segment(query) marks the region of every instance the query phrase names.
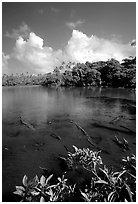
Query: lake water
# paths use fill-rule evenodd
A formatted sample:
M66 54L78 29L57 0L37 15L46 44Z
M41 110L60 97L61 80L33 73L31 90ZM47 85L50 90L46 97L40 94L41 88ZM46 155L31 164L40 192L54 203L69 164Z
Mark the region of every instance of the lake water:
M17 201L13 191L15 191L15 185L21 185L22 179L25 174L31 179L37 174L39 177L42 173L40 167L45 167L60 175L62 170L57 159L58 155L68 155L64 145L68 148L69 151L73 151L72 145L76 145L78 147L87 147L94 149L88 142L85 135L72 123L69 121L73 120L83 128L97 145L108 151L106 154L102 153L103 161L109 166L114 165L117 169L121 161L121 157L135 152L136 146L136 137L135 133L127 132L127 128L129 128L135 132L136 123L135 118L135 100L136 98L135 91L127 89L103 88L57 88L49 88L38 86L26 86L24 87L3 87L2 90L2 179L3 189L2 193L3 197L3 201ZM122 119L118 123L126 128L124 132L102 127L99 127L95 124L107 124L115 118L116 117L122 115ZM113 140L115 135L117 135L119 139L126 138L129 143L129 151L122 151ZM30 124L32 124L35 129L35 131L20 123L20 116L22 116L23 120ZM51 135L54 134L59 135L62 141L58 140Z

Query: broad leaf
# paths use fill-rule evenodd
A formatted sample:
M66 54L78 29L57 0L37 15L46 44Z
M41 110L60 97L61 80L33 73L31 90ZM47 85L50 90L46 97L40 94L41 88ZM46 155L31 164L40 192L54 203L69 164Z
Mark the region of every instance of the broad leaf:
M28 183L27 184L28 178L25 174L24 176L22 182L25 187L26 187Z
M45 200L43 196L41 196L40 201L41 202L45 202Z
M12 193L22 196L24 196L24 195L23 191L18 189L18 190Z
M112 202L113 197L115 192L114 191L112 192L108 195L108 202Z
M42 175L40 179L40 182L43 187L44 187L46 179L43 175Z
M53 176L53 174L51 175L47 178L45 184L46 182L46 186L47 185L49 181L50 181Z
M119 174L117 178L117 181L120 177L121 179L121 177L125 172L126 174L126 170L125 170Z
M36 180L34 181L38 183L39 181L39 179L37 175L36 175L34 179Z
M16 186L16 190L26 191L24 190L26 189L22 186Z
M132 195L131 191L129 186L125 183L126 188L130 198L130 201L133 202Z
M31 194L34 196L37 196L41 193L39 192L38 192L34 190L33 192L32 190Z
M107 185L109 184L105 181L103 180L99 180L94 182L96 184L107 184Z
M80 191L82 195L86 200L88 202L90 202L90 200L87 195L88 194L86 194L81 191Z
M73 147L77 153L78 149L77 147L73 145Z
M110 182L109 177L106 171L101 168L98 169L101 170L103 173L106 179Z

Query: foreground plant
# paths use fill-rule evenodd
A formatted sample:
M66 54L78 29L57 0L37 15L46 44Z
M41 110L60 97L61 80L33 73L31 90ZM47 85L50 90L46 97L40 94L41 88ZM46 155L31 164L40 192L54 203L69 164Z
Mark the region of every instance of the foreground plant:
M102 159L99 152L95 152L87 148L80 149L73 145L74 149L74 153L68 152L68 156L66 159L64 158L69 170L71 171L75 169L76 173L80 171L77 170L81 167L88 172L86 173L90 173L90 184L83 186L74 185L73 187L67 183L67 179L64 175L60 178L57 178L58 183L54 184L51 181L53 174L48 177L41 176L40 180L36 175L30 182L25 174L23 181L23 186L16 186L16 190L14 193L19 195L22 197L22 201L32 201L30 202L39 201L43 202L46 201L71 201L71 199L77 191L77 198L79 202L81 198L88 202L132 202L136 201L136 159L135 155L128 156L122 159L123 165L120 171L113 171L113 169L109 169L103 164Z
M66 185L67 179L65 179L64 174L60 179L60 177L57 179L59 183L52 185L51 182L50 182L53 176L54 175L50 175L48 178L44 178L46 177L42 175L39 181L37 174L32 180L28 181L28 177L25 175L22 182L23 184L23 186L16 186L16 191L13 193L22 197L22 200L20 201L38 202L53 201L64 201L67 196L69 197L70 195L74 193L74 190L75 186L71 187L70 184L68 187L67 183Z
M77 168L80 164L86 169L90 171L96 171L97 164L99 166L103 164L102 160L99 154L100 154L101 151L95 152L89 149L90 148L85 148L81 149L76 147L76 146L73 145L74 151L75 151L74 153L68 152L68 156L66 160L67 164L69 168Z
M101 172L99 176L96 172L95 177L92 178L91 182L91 186L88 190L87 187L84 192L81 192L82 196L84 197L85 201L96 202L94 201L103 202L116 202L133 201L132 197L133 195L130 188L127 183L124 176L126 172L126 170L120 172L116 172L110 171L105 167L104 169L99 168Z
M94 172L91 180L91 187L89 188L85 188L84 192L80 191L85 201L93 202L97 201L101 202L132 202L136 200L136 176L135 178L136 172L136 166L135 168L136 163L136 159L135 155L130 156L132 157L127 156L127 157L121 160L125 163L120 171L114 171L111 169L109 169L104 165L94 169L97 170Z

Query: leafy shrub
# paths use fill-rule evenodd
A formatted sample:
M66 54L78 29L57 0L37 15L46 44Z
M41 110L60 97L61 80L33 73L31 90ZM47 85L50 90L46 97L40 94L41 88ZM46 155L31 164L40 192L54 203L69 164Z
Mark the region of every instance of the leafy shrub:
M25 175L22 182L23 184L23 186L16 186L16 191L13 193L19 195L23 198L22 199L21 201L35 202L39 202L52 201L52 202L59 201L63 201L72 194L73 194L75 185L74 187L70 187L72 186L66 184L67 180L64 176L57 178L58 181L59 182L53 185L52 185L50 181L53 176L54 175L50 175L48 178L44 178L46 177L42 175L40 179L40 181L37 175L31 180L29 182L27 176Z
M28 181L26 174L23 178L23 186L16 186L16 190L14 193L19 195L22 197L22 201L29 201L33 202L38 201L44 202L45 201L70 201L73 196L74 196L76 192L79 192L77 199L83 198L84 201L91 202L122 202L126 201L127 202L132 201L130 202L136 201L136 169L135 164L136 166L136 158L134 154L122 159L123 164L120 171L113 171L112 169L108 169L103 163L99 152L95 152L87 148L80 149L73 145L74 149L74 153L68 152L68 156L65 160L69 170L78 169L80 166L85 169L91 173L91 178L90 185L80 186L74 185L70 185L67 183L68 179L64 175L60 178L57 178L58 183L54 184L51 181L53 174L48 177L41 176L40 181L37 175L32 180Z
M100 150L99 152L95 152L91 150L88 148L86 148L80 149L73 145L75 152L75 153L68 152L68 154L67 163L70 168L77 168L78 164L80 164L85 168L90 171L96 171L96 166L99 165L103 164L102 161L102 160L99 154L100 154Z

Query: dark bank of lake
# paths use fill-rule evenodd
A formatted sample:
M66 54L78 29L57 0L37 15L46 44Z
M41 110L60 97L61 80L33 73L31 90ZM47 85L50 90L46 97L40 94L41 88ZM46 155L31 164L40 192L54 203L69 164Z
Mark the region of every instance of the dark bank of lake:
M117 88L97 88L93 87L87 88L50 88L39 86L25 86L23 87L3 87L2 90L2 191L3 201L17 201L13 191L15 191L15 185L21 185L22 179L25 174L31 179L36 175L41 176L42 170L38 167L45 167L58 175L63 172L57 158L58 155L68 155L64 145L71 151L73 151L72 145L82 148L83 147L88 147L95 150L88 142L85 135L72 123L69 121L73 120L82 127L96 144L107 152L102 154L105 165L112 166L117 169L120 165L122 157L136 152L136 134L134 133L136 128L136 114L135 109L136 95L134 90ZM106 125L115 118L121 115L123 116L116 124L126 127L125 131L116 131L118 130L103 127L103 124ZM115 134L120 140L123 138L127 139L129 146L129 150L124 151L113 141ZM22 116L23 120L30 124L35 128L33 130L24 125L20 125L20 116ZM53 137L54 134L60 136L61 141ZM129 129L133 130L133 132L126 131ZM102 124L101 126L96 125L98 124Z

